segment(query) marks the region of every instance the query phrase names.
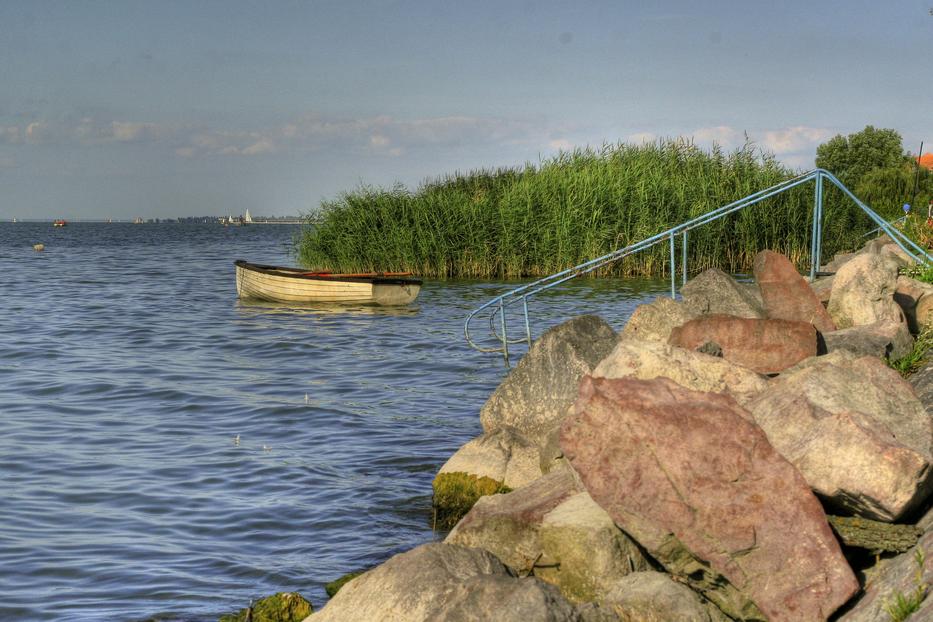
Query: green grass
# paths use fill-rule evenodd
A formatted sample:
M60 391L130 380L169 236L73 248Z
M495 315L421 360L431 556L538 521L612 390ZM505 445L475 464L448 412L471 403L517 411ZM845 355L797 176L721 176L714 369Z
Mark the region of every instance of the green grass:
M914 342L911 352L898 360L888 361L888 365L897 371L903 376L906 377L919 370L925 361L929 349L933 343L933 324L929 324L921 329Z
M914 559L916 566L914 580L914 589L907 594L899 591L894 593L890 598L885 601L884 609L889 615L891 622L903 622L920 609L921 605L927 594L928 586L923 580L925 557L924 550L918 547L915 552Z
M431 180L412 190L399 186L387 189L363 187L324 203L314 226L307 227L295 244L299 262L308 268L339 271L407 270L429 277L507 278L547 275L620 248L791 177L797 173L749 146L728 154L718 149L707 152L683 140L669 140L642 146L622 144L573 151L518 169L483 170ZM689 263L692 273L713 266L732 272L747 271L757 251L767 248L783 253L802 266L808 260L813 191L809 183L689 233ZM868 219L838 192L829 190L824 205L824 257L861 245L860 235L871 228ZM667 243L618 263L602 274L634 275L663 274L670 269Z

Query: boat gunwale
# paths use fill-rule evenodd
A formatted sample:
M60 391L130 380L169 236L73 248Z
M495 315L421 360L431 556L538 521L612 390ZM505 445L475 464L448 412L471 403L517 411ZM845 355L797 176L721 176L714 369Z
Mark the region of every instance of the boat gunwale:
M299 268L274 266L251 263L241 259L233 261L236 267L266 275L312 281L359 283L367 283L375 285L423 285L423 280L414 278L386 277L375 276L371 277L349 277L318 275L308 274Z

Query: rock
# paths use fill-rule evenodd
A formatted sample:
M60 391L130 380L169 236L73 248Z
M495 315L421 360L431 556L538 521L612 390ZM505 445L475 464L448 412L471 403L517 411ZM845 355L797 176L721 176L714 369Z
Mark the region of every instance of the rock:
M622 332L623 336L666 343L668 339L672 328L679 326L696 316L694 315L684 305L668 297L659 297L649 304L640 305L636 308Z
M462 516L466 514L479 497L508 491L526 484L540 477L541 472L537 447L513 429L505 427L467 442L443 465L432 483L435 515L435 526L444 529L452 527Z
M818 278L811 283L809 285L825 309L828 304L831 295L831 291L835 276L831 274L831 276L822 277Z
M933 416L933 412L931 412L931 406L933 406L933 360L927 360L921 368L909 378L909 382L928 415Z
M691 315L718 314L727 314L749 318L765 318L766 314L758 296L754 295L749 287L743 287L723 271L713 267L701 273L684 285L681 291L684 306Z
M576 601L591 601L608 590L616 580L635 570L646 570L650 565L636 545L615 526L612 520L581 488L570 471L560 471L543 477L536 482L507 494L481 499L450 533L444 542L485 549L495 555L519 575L533 574L542 580L557 586L566 597Z
M859 356L870 356L895 360L907 355L911 352L913 345L913 339L906 323L902 322L879 321L873 324L855 326L822 335L825 352L829 353L839 350L843 350Z
M558 622L577 620L577 611L554 588L532 578L515 579L497 558L487 551L436 542L423 545L394 557L346 584L322 610L307 618L307 622L356 622L360 620L391 620L395 622L425 622L439 620L469 620L496 619L526 622L537 619Z
M895 243L891 242L880 247L879 253L882 257L889 258L897 263L899 266L904 267L915 264L916 260L899 246Z
M843 544L849 547L867 549L876 555L887 552L903 553L915 545L923 532L918 527L911 525L898 525L856 517L827 516L829 523Z
M571 496L543 517L539 530L539 540L544 559L551 560L550 564L539 563L535 570L535 576L558 587L567 599L578 602L594 601L610 591L619 579L633 572L647 570L653 567L636 543L623 533L604 510L594 502L588 493L582 492Z
M773 446L798 469L811 487L830 505L864 517L887 521L895 521L923 501L931 486L930 454L933 435L930 419L906 382L895 372L874 357L857 357L846 352L838 352L808 360L771 381L768 388L746 406Z
M603 609L614 612L622 621L643 622L728 622L727 618L713 605L686 586L675 581L668 574L652 571L632 573L618 581L613 590L600 600L600 604Z
M839 269L835 275L828 307L828 311L839 329L883 321L904 322L903 313L893 298L896 289L897 273L897 264L875 253L863 253L854 258Z
M817 354L817 331L811 323L776 319L753 319L719 314L700 317L672 330L669 344L691 350L695 350L710 342L717 344L721 349L723 358L759 373L777 373L805 359Z
M894 620L904 620L906 617L895 617L891 612L896 605L898 597L916 602L916 609L907 619L911 621L919 622L933 619L933 597L926 596L926 592L933 583L933 555L929 555L933 548L933 530L923 535L916 547L907 552L893 558L881 561L874 567L867 571L867 579L862 596L839 618L839 622L890 622Z
M767 249L756 256L754 264L754 274L763 299L765 310L768 318L807 322L813 324L821 333L835 330L836 326L817 296L787 257Z
M822 508L799 473L774 450L749 415L731 397L688 390L663 377L652 380L584 378L574 412L562 423L561 447L592 497L616 522L671 573L699 591L732 618L752 620L824 620L859 589L827 523Z
M904 313L911 333L916 334L933 319L933 285L902 275L897 278L894 299Z
M355 571L345 574L331 582L326 583L324 587L327 595L332 598L345 584L366 572L366 570L362 570L360 571Z
M509 493L480 499L469 512L448 535L445 542L470 547L480 547L493 553L504 563L517 572L528 572L541 553L538 537L538 529L543 516L581 490L570 471L560 471L545 476L522 488Z
M300 622L309 617L313 610L311 603L297 593L282 592L259 600L235 614L226 615L219 618L219 622Z
M857 255L859 253L838 253L834 255L834 259L824 266L821 267L820 271L834 273L842 266Z
M580 379L591 371L614 347L617 336L611 327L602 319L592 315L585 315L567 321L545 332L532 346L527 353L494 392L482 408L480 418L484 431L491 432L509 425L536 444L543 441L545 436L565 416L567 409L575 400Z
M740 403L746 403L767 387L767 379L747 368L721 358L707 355L666 344L653 343L621 338L611 353L593 371L593 377L617 378L630 377L645 380L660 377L669 378L683 387L698 391L725 393L732 396Z

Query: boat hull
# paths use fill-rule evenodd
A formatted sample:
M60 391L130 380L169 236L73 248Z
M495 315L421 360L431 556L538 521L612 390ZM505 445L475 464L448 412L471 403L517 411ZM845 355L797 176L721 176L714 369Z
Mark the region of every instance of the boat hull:
M339 303L393 305L403 305L413 302L419 294L422 282L418 279L371 277L350 277L346 278L309 275L298 269L252 264L239 260L235 262L237 294L240 298L289 303Z

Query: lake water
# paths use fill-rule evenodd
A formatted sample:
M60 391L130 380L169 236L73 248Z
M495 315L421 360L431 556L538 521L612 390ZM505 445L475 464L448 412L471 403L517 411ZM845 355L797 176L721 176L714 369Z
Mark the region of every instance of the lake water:
M238 302L232 261L237 258L276 264L291 263L289 249L295 226L74 224L58 229L39 223L1 223L0 228L0 620L211 620L276 591L300 591L318 608L326 602L322 584L350 571L378 564L397 552L441 536L431 531L431 481L438 468L463 443L480 433L478 410L506 372L501 358L466 347L461 326L469 310L513 284L428 280L416 304L402 308L308 308ZM601 280L575 282L532 303L535 334L572 315L596 311L619 329L636 304L667 289L660 281ZM41 254L31 249L38 241L47 247Z

